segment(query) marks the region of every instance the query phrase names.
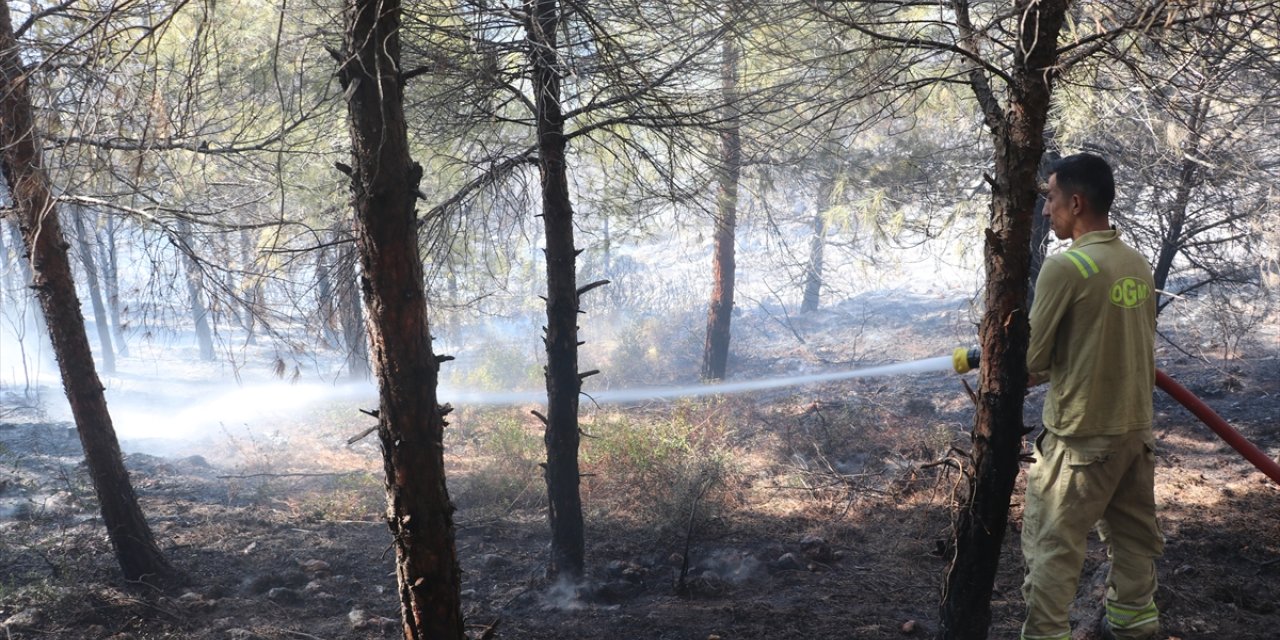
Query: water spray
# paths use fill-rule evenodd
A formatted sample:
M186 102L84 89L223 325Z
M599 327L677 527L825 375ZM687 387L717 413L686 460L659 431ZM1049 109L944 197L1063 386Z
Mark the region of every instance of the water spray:
M1270 457L1231 426L1199 398L1162 371L1156 370L1156 386L1164 391L1198 418L1258 469L1278 484L1280 484L1280 463ZM980 349L960 347L954 350L952 357L954 370L958 373L965 373L980 366Z
M599 404L611 404L735 394L859 378L943 372L956 369L953 356L942 356L906 362L842 371L700 385L607 390L596 393L584 393L587 397ZM538 391L522 392L473 392L442 386L438 397L451 402L494 405L536 403L545 401L545 392Z
M977 348L958 347L950 355L842 371L687 386L616 389L583 394L595 404L618 404L745 393L863 378L945 372L966 373L980 367L981 351ZM263 404L260 396L265 393L277 408L287 398L305 404L320 396L333 398L333 388L319 385L302 389L297 384L251 390L237 390L212 400L184 413L181 420L175 420L171 413L143 413L118 421L127 437L173 437L186 434L174 431L174 424L186 424L193 429L200 421L198 416L217 414L211 408L233 406L255 414ZM1280 464L1250 442L1198 398L1161 371L1156 371L1156 385L1189 410L1256 467L1280 485ZM473 391L442 385L437 393L441 401L472 405L520 405L546 402L545 391L505 392ZM345 389L344 395L356 396L373 392L371 387L359 386ZM232 413L229 421L238 423L244 416ZM224 422L229 419L223 415L216 422Z

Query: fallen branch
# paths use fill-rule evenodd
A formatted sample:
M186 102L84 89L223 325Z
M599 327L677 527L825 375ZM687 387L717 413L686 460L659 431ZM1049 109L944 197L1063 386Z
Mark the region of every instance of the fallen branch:
M323 638L303 632L289 629L280 629L280 631L286 634L308 640L324 640Z
M467 625L474 628L479 628L482 630L477 640L490 640L494 635L502 618L498 618L488 625L477 624Z
M358 434L347 439L346 444L351 445L361 440L377 430L378 428L378 424L365 430Z
M920 465L920 469L928 469L940 466L949 466L963 473L964 470L960 463L951 458L945 458L936 461Z

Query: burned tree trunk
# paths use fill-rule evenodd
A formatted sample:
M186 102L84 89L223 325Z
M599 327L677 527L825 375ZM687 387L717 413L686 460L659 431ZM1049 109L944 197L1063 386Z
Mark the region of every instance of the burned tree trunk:
M320 338L328 345L339 345L343 343L335 328L337 324L337 307L333 292L332 280L330 275L331 263L329 258L330 254L329 246L322 246L316 253L315 275L316 279L317 320L320 326Z
M345 349L346 365L349 380L368 380L371 374L366 333L362 329L365 321L360 298L356 286L359 279L359 266L354 245L350 242L344 242L339 252L336 267L338 275L336 288L339 318L342 326L342 341Z
M815 311L819 308L822 285L822 276L827 228L826 216L824 211L820 210L814 214L813 225L813 234L810 240L809 260L806 270L806 280L800 311L804 313L810 313Z
M256 331L260 306L262 302L263 279L257 268L256 247L250 231L246 229L239 233L239 250L242 273L239 287L240 297L231 314L238 318L240 325L246 331L245 344L254 344L256 339Z
M829 178L824 177L823 182L819 189L819 195L813 221L813 234L810 241L810 249L804 290L800 312L807 313L815 312L819 308L823 277L822 279L827 230L827 212L831 209L837 177L834 172Z
M89 240L83 220L84 208L72 208L73 224L88 287L97 331L100 343L100 350L104 371L109 374L115 372L115 357L110 328L110 322L103 299L97 268L93 255L93 247Z
M398 0L348 0L344 9L344 52L334 52L339 64L338 77L346 93L353 158L350 174L355 216L355 234L362 270L362 290L369 311L367 327L379 381L379 432L386 478L387 522L392 533L404 637L409 640L462 640L465 636L460 603L460 572L456 555L452 504L446 487L442 439L447 409L437 404L438 361L431 349L422 266L419 252L415 203L423 168L411 159L404 116L399 31L402 11Z
M1024 12L1007 106L1001 108L987 80L977 69L969 76L995 142L991 216L984 249L987 279L984 313L980 329L982 356L978 402L973 435L973 465L968 494L956 511L955 556L947 576L940 617L939 639L986 639L991 621L990 602L1019 462L1024 427L1022 417L1027 378L1026 354L1029 338L1027 301L1031 220L1037 193L1036 174L1044 148L1044 129L1050 104L1051 72L1057 61L1057 38L1064 19L1066 0L1019 0L1018 9ZM967 11L958 16L961 27L967 27Z
M28 288L34 281L34 275L25 242L20 229L16 214L13 218L13 224L9 226L8 231L15 247L13 251L15 252L23 289ZM35 335L48 337L49 333L43 313L38 310L34 310L31 315L35 329ZM30 299L35 300L34 296Z
M725 378L729 351L731 318L734 301L736 218L742 159L740 121L737 102L738 62L739 52L733 35L727 32L722 43L721 78L725 115L720 134L720 161L717 178L718 185L716 222L714 235L713 288L709 307L701 377L709 381Z
M100 503L104 523L126 580L168 581L180 575L162 555L143 516L125 468L101 384L93 363L68 256L68 245L63 236L36 135L27 77L14 37L8 2L0 2L0 143L3 174L9 186L22 238L33 267L33 285L44 314L66 392L85 454L87 466Z
M1042 214L1045 203L1044 195L1038 193L1031 221L1031 232L1029 250L1028 295L1026 308L1030 309L1034 301L1036 282L1046 256L1047 244L1051 240L1049 236L1052 231L1048 219ZM1037 175L1037 193L1039 186L1047 182L1052 165L1061 157L1057 152L1050 149L1052 142L1052 133L1046 133L1046 151L1040 163Z
M557 63L557 37L562 16L558 0L527 0L526 6L529 10L528 35L533 74L541 182L542 216L546 235L547 295L547 322L544 339L547 356L545 377L548 400L544 438L547 452L546 473L552 541L548 575L577 579L584 574L584 529L580 496L578 407L581 384L578 369L577 317L579 313L572 208L568 190L564 120L560 102L562 70Z
M106 301L117 355L124 357L129 357L129 350L124 334L124 327L121 316L119 292L119 285L118 254L116 246L116 225L114 217L107 215L106 220L106 227L104 235L105 242L99 242L99 251L100 263L103 273L103 281L106 288Z
M201 361L212 361L216 358L209 316L209 310L204 300L203 287L203 273L199 262L194 255L194 247L192 241L192 230L189 222L180 218L175 226L186 275L189 307L197 340Z
M1193 99L1188 129L1190 136L1178 174L1178 180L1168 215L1163 225L1159 251L1153 266L1153 277L1155 288L1159 295L1157 308L1161 309L1174 299L1166 289L1174 260L1183 249L1186 238L1184 234L1188 219L1188 210L1192 193L1201 180L1200 153L1201 129L1209 107L1209 101L1198 97Z

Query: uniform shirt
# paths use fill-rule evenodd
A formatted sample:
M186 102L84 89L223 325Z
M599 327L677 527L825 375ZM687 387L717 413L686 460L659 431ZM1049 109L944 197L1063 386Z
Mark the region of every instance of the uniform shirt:
M1142 255L1122 242L1116 230L1088 232L1076 240L1067 252L1047 257L1039 274L1030 319L1031 336L1027 356L1028 370L1034 377L1049 379L1050 387L1043 408L1043 423L1048 430L1059 436L1106 436L1147 428L1151 425L1154 379L1154 335L1156 320L1155 288L1149 264Z

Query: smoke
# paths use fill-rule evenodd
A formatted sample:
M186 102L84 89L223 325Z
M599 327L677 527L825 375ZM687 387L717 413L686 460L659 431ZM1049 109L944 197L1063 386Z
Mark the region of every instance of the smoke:
M58 370L47 336L42 334L35 314L40 313L33 300L16 299L12 292L0 292L0 387L18 388L29 392L48 380L57 378Z
M352 417L356 406L376 406L376 392L372 384L351 384L339 386L317 383L259 382L244 386L219 385L197 382L171 382L145 381L111 390L107 393L108 403L118 437L123 441L170 440L196 440L227 429L256 430L278 428L282 422L292 420L324 403L343 402L352 405Z
M704 577L713 576L731 585L740 585L761 575L761 570L764 566L754 555L736 550L716 550L695 565L694 571L699 573Z
M260 379L238 384L217 384L190 368L197 365L171 362L167 368L153 362L149 376L123 373L107 378L106 398L116 432L127 452L172 453L201 445L218 436L278 432L283 426L300 421L307 413L339 405L347 414L337 416L337 422L349 422L353 432L358 424L355 409L377 407L377 392L373 383L335 384ZM950 355L909 362L829 372L681 386L642 386L594 391L589 380L584 386L584 403L621 404L757 392L868 377L925 374L951 370ZM490 391L467 384L465 374L461 384L447 382L437 389L438 401L458 406L539 404L546 401L545 391ZM70 411L61 393L48 393L45 410L51 419L71 422ZM59 382L46 381L51 387Z
M543 607L547 609L566 611L575 611L584 609L587 605L581 597L584 586L562 576L542 594Z

